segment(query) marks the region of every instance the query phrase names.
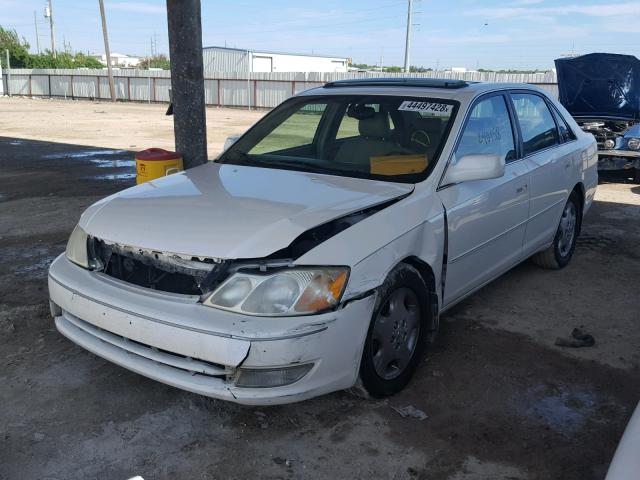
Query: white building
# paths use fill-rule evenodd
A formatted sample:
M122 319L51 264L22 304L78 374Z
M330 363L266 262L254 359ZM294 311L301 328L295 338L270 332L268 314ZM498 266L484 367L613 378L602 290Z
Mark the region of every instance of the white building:
M140 62L140 58L123 54L117 53L111 53L111 61L112 67L130 68L138 66ZM91 57L96 59L106 66L107 62L106 54L92 54Z
M220 72L338 72L348 72L349 58L336 57L312 54L305 54L274 52L259 50L247 50L215 46L203 48L203 58L205 75Z

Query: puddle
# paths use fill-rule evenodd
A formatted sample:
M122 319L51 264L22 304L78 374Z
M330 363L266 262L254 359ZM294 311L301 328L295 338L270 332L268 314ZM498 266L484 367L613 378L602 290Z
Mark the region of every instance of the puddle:
M51 250L49 246L39 245L33 247L25 249L19 248L8 248L2 251L0 258L2 264L10 267L10 271L17 275L25 275L34 278L46 278L49 266L58 254L51 255Z
M47 256L41 259L34 263L29 264L20 266L13 269L13 273L20 275L28 275L34 278L43 278L47 276L49 266L53 261L56 257L55 255L53 256Z
M135 159L127 158L113 158L114 155L122 156L123 154L132 153L125 150L93 150L91 151L70 152L45 155L41 158L50 159L65 159L88 160L94 166L101 169L127 169L124 172L120 171L113 173L93 175L83 178L96 180L117 181L129 180L136 177L135 169L136 163Z
M595 414L597 398L592 392L585 390L571 390L568 386L547 385L541 384L527 390L523 397L515 400L517 411L535 422L540 423L559 433L570 434L580 430L589 418Z
M92 163L98 167L103 168L132 168L136 166L135 160L116 159L112 160L98 159L90 159L91 163Z
M127 180L136 178L136 173L117 173L115 174L106 174L90 176L85 178L89 179L106 180Z
M91 150L83 151L65 152L49 154L41 156L44 159L63 159L67 158L74 159L81 159L99 156L116 155L116 154L120 155L124 153L130 153L126 150L108 150Z

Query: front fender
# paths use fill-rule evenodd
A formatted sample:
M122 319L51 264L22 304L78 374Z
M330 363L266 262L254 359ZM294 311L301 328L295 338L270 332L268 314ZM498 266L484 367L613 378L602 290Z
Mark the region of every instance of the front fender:
M434 273L439 298L440 283L443 260L444 238L444 208L435 195L414 194L363 220L324 242L308 252L296 261L296 265L346 265L351 267L351 274L343 298L346 300L376 288L383 283L388 273L400 262L409 257L417 257L431 267Z

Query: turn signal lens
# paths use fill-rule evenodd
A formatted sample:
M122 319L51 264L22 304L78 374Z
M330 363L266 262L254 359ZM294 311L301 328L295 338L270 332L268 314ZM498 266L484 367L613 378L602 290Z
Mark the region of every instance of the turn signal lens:
M76 225L68 241L66 248L66 256L68 260L84 268L89 268L88 251L87 245L88 235L79 225Z
M257 369L243 368L239 369L239 376L234 384L238 387L249 388L260 388L279 387L291 384L299 380L309 372L314 365L311 363L279 368L267 368Z
M327 309L338 302L346 285L347 275L346 271L340 272L323 272L318 274L314 277L300 297L295 306L295 311L301 313L306 313L319 311Z

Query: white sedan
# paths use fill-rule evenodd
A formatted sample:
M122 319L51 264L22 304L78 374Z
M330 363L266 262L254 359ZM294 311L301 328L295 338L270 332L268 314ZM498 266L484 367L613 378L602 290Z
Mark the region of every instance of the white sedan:
M423 79L369 79L335 82L300 94L282 103L227 148L214 162L122 191L87 208L72 234L65 253L55 260L49 271L50 305L57 329L76 344L125 368L185 390L245 404L291 403L360 383L374 397L391 395L407 385L437 328L441 313L528 257L547 268L562 268L570 262L583 219L592 202L597 184L597 150L594 138L580 129L563 107L539 88L521 84L489 84Z

